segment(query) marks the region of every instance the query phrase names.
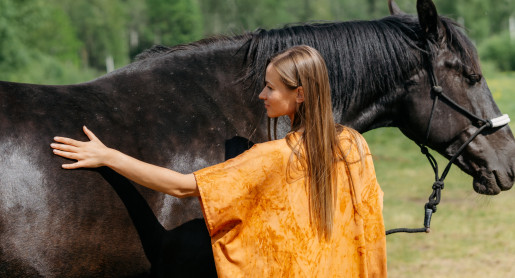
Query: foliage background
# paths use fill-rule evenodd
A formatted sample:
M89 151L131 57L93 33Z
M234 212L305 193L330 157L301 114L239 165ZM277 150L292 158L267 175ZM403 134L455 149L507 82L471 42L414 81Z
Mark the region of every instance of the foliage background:
M86 81L105 73L112 60L115 69L125 65L137 54L155 44L172 45L189 42L217 34L238 34L258 28L276 28L288 23L312 21L336 21L374 19L388 15L387 0L256 0L80 0L0 0L0 80L52 84L64 84ZM439 13L453 18L465 25L470 36L477 45L482 59L502 71L515 70L515 0L435 0ZM400 7L408 13L416 13L416 0L397 0Z
M139 53L155 44L172 45L189 42L217 34L238 34L258 28L277 28L289 23L312 21L337 21L374 19L388 15L387 0L260 0L51 0L0 0L0 80L46 84L67 84L87 81L104 74L112 61L115 69L126 65ZM514 193L509 191L497 196L479 196L471 189L472 179L454 167L449 175L438 212L433 217L433 233L426 235L393 235L388 237L388 265L390 277L515 277L515 203L511 199ZM466 31L477 47L481 58L484 73L495 99L504 113L515 115L515 11L515 0L434 0L440 14L454 18L466 27ZM394 129L382 128L365 134L374 155L378 178L385 193L385 224L387 228L421 226L423 217L422 207L431 191L432 175L430 167L415 145ZM416 0L396 0L400 7L408 13L416 13Z

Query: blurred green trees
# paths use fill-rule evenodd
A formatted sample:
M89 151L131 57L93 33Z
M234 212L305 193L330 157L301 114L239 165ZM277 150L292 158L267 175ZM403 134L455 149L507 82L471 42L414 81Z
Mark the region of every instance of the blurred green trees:
M46 59L49 62L46 58L51 57L56 61L78 65L79 63L78 55L81 44L72 25L68 16L58 7L41 0L26 0L22 1L0 0L0 74L1 79L7 79L16 78L16 72L21 72L35 63L39 63Z
M336 21L379 18L388 15L387 0L381 0L279 0L109 0L0 0L0 80L40 83L69 83L85 81L100 75L111 69L126 65L137 54L155 44L172 45L194 41L204 37L219 34L238 34L258 28L276 28L288 23L312 21ZM482 60L487 61L502 70L515 70L515 0L454 0L434 0L440 14L448 16L465 25L469 36L477 44ZM416 0L397 0L398 5L408 13L416 13Z

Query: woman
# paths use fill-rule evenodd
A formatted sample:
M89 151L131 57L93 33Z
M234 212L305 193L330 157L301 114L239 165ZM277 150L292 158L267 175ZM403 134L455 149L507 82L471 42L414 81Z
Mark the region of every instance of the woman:
M178 197L199 196L208 230L211 236L216 267L219 277L386 277L385 235L382 214L382 192L377 183L370 153L364 140L355 130L334 125L327 69L324 60L316 50L307 46L296 46L272 57L266 69L265 86L258 98L263 99L269 118L288 116L291 121L291 130L284 139L258 144L236 158L186 175L164 168L145 163L106 146L84 126L84 131L91 141L83 142L57 136L51 146L56 154L78 162L62 165L66 169L107 166L139 184Z

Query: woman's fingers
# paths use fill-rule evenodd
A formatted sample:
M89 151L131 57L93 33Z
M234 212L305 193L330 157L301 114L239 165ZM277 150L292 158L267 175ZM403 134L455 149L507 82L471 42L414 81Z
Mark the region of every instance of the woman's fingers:
M76 162L68 164L62 164L62 168L67 169L88 168L93 168L98 167L101 165L99 163L85 156L75 153L68 152L55 149L53 150L54 154L55 154L68 159L77 160Z
M77 146L75 147L79 147L85 142L75 140L70 138L62 137L54 137L54 141L68 145Z
M83 126L83 130L84 132L90 140L95 141L100 141L94 134L94 133L89 130L86 126Z
M78 155L75 153L65 151L57 150L59 149L55 149L53 150L54 154L64 157L64 158L73 159L77 160L78 159Z
M103 165L105 154L108 149L86 126L83 126L83 130L90 140L85 142L63 137L54 137L55 142L51 144L54 154L55 154L68 159L77 160L75 163L65 164L61 165L65 169L90 168L99 167Z
M76 169L84 167L81 162L74 162L76 163L67 164L63 164L62 167L64 169Z
M61 144L53 143L52 142L51 147L54 149L60 150L68 152L78 152L79 150L79 148L72 145Z

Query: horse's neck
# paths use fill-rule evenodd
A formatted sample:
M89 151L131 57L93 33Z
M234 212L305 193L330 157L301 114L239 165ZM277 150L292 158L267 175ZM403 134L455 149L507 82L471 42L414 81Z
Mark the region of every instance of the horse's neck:
M355 129L361 133L368 131L376 127L376 122L378 119L377 115L376 110L374 110L375 105L367 106L363 106L352 103L348 108L344 110L337 108L333 109L336 122L349 127Z
M151 99L162 99L168 108L195 114L219 113L224 115L224 122L217 125L224 126L228 125L240 135L247 137L251 135L261 119L263 108L254 90L242 78L247 69L248 63L247 57L248 47L245 40L226 40L207 45L195 45L185 50L180 49L138 61L110 74L100 78L94 82L104 83L119 90L118 95L125 94L130 90ZM134 101L132 97L119 100L125 102ZM176 107L180 102L187 106ZM217 111L205 111L213 108ZM136 107L142 105L138 103Z
M344 107L336 101L333 111L335 111L335 119L342 124L352 127L362 133L376 128L385 127L395 127L397 124L397 120L404 113L404 109L399 109L401 106L407 93L405 83L412 79L414 76L422 74L420 68L414 68L412 64L410 68L399 69L400 72L404 72L405 78L397 77L404 80L395 80L387 76L383 78L389 78L391 85L387 87L378 87L366 89L354 88L340 88L340 91L346 94L345 98L349 99L348 105ZM361 82L370 82L370 75L381 74L371 72L366 75L356 78ZM410 66L408 65L399 65L402 66Z

